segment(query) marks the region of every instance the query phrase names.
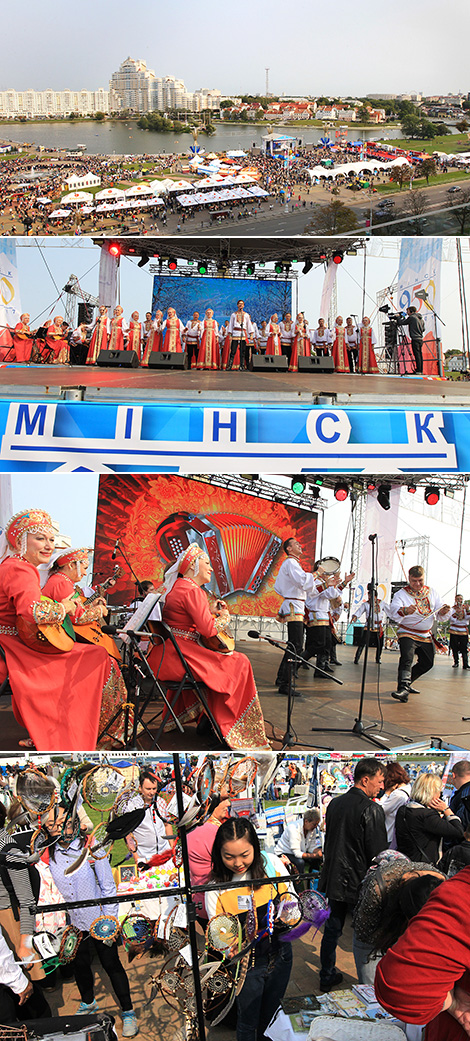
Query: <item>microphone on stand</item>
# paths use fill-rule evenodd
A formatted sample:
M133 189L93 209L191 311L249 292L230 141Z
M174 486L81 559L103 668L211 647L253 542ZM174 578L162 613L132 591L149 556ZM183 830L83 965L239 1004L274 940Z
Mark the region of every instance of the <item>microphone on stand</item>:
M111 558L113 561L116 557L117 553L120 543L120 538L118 538L115 543Z
M279 641L269 636L264 636L256 630L249 630L247 633L248 638L264 640L268 642L277 647L281 647L286 644L286 641Z

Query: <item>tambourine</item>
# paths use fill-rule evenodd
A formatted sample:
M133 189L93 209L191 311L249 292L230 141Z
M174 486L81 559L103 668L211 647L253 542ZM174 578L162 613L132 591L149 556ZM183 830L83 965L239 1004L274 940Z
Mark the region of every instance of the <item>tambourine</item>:
M318 561L317 567L322 569L323 572L328 575L333 575L339 572L341 567L341 563L339 559L333 556L326 556Z

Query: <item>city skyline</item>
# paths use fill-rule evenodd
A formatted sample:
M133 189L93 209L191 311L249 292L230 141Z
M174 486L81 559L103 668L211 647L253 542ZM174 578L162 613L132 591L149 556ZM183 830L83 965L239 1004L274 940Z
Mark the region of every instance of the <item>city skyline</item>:
M329 8L314 8L305 0L299 0L293 21L286 22L285 7L277 0L263 0L254 7L245 0L240 0L233 28L237 59L227 62L227 52L232 36L221 25L220 6L212 0L202 0L196 9L185 0L177 8L154 9L136 0L130 22L128 5L116 0L110 20L107 7L83 0L77 21L71 29L70 12L54 0L48 6L48 22L40 23L30 0L9 11L10 38L22 45L10 47L2 56L1 89L24 90L106 88L113 73L128 53L144 60L157 76L180 76L192 92L204 84L217 87L224 94L263 93L265 88L265 67L269 67L270 90L272 94L363 96L371 91L397 94L421 90L426 94L465 92L464 69L466 33L470 18L465 0L450 0L445 13L450 24L458 24L460 33L452 35L452 47L443 47L441 10L435 1L426 12L426 19L403 0L397 0L390 22L371 0L365 0L359 24L357 12L339 0L332 29ZM39 60L39 56L51 43L51 24L53 28L53 62ZM407 61L411 39L415 41L412 64Z

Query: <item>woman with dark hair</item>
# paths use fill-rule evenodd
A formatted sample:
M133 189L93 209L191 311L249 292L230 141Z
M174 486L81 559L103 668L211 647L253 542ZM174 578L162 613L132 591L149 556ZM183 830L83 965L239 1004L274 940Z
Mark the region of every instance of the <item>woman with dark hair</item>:
M396 814L399 808L408 802L411 790L411 783L409 775L405 769L396 760L386 763L384 778L384 794L377 800L384 810L388 842L390 848L396 849L395 822Z
M395 851L387 850L375 857L370 869L365 877L353 916L353 950L359 982L373 984L376 966L380 957L393 945L406 929L409 921L422 907L431 893L446 877L431 864L415 863Z
M255 941L252 950L252 961L241 991L237 998L237 1041L260 1041L287 988L292 966L292 944L280 942L277 935L263 935L267 925L268 905L275 896L289 891L288 883L267 881L264 885L250 886L251 880L285 876L285 867L277 856L261 851L257 833L250 821L243 818L230 818L218 827L212 850L212 870L209 881L223 883L239 881L240 885L230 889L207 892L205 896L206 909L209 920L221 913L236 915L244 927L248 911L253 913L257 922L257 933L261 938Z

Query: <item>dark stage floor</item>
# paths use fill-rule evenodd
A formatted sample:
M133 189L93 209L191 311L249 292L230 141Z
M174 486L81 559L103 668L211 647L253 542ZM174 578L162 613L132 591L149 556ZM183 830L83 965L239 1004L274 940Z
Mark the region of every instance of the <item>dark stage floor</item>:
M408 704L402 704L392 699L389 693L396 688L398 653L384 651L380 673L380 706L377 697L377 669L373 656L368 666L363 716L364 723L377 722L379 726L371 732L380 736L385 745L391 748L440 737L446 743L467 749L470 745L470 723L462 722L462 716L470 714L470 673L451 668L452 658L436 655L434 669L417 684L420 695L411 695ZM300 671L298 686L301 696L294 701L293 724L300 750L310 746L332 748L336 750L374 750L372 743L351 733L358 713L362 666L353 665L354 647L341 646L338 655L343 664L334 674L344 682L342 687L327 679L313 679L313 672ZM288 698L279 694L274 684L279 657L276 649L241 640L237 648L249 656L254 670L268 732L272 734L272 725L284 734ZM161 742L162 750L214 751L214 740L198 737L194 724L186 728L184 739L177 731L166 734ZM14 720L9 699L4 697L0 703L0 750L16 750L20 739L26 736ZM311 727L344 727L344 732L329 734L325 731L313 734ZM156 707L153 702L145 717L154 715ZM147 748L150 744L147 738L141 740L140 747ZM282 743L277 739L272 747L279 749Z
M339 374L223 372L105 368L78 366L6 366L0 367L0 395L9 397L34 395L61 396L67 391L77 389L89 399L112 400L113 393L120 399L138 397L144 400L193 400L230 398L268 400L312 400L323 395L340 403L412 405L466 405L470 400L470 384L466 382L382 375Z

